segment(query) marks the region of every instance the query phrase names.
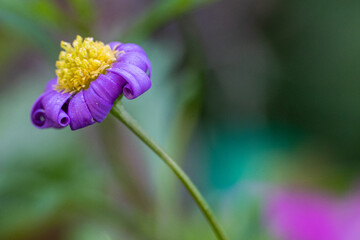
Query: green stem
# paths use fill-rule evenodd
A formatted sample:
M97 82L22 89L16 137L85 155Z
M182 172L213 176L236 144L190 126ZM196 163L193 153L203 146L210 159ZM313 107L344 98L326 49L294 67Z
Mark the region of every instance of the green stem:
M138 137L153 151L167 164L179 179L184 185L191 195L206 218L213 230L219 240L226 240L225 234L218 223L206 201L187 175L167 153L150 137L143 130L132 117L125 109L121 102L115 104L111 111L114 116L123 123Z

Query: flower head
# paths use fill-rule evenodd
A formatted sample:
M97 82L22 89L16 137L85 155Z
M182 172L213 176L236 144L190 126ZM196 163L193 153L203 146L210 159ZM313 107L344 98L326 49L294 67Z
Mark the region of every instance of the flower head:
M70 125L71 129L75 130L92 124L104 120L111 109L115 100L122 94L129 99L133 99L141 95L151 87L151 64L146 54L142 48L135 44L129 43L125 44L118 42L112 42L106 45L100 41L95 41L91 38L82 38L78 35L72 44L61 41L61 47L65 50L60 52L59 59L56 63L56 73L57 77L49 81L44 92L35 102L31 111L31 119L33 124L39 128L62 128Z
M110 48L110 46L98 41L94 42L92 38L87 38L83 41L82 37L77 36L72 45L66 42L61 41L61 47L65 50L60 52L59 59L56 63L57 70L55 71L58 78L56 88L56 90L73 93L79 92L81 89L88 88L91 81L95 80L100 74L105 74L107 70L116 60L117 51Z

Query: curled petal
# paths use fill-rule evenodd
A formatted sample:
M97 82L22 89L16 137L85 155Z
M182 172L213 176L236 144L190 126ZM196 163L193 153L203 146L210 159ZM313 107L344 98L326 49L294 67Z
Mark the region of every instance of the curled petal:
M149 77L144 71L137 67L133 65L125 63L121 63L123 64L118 64L116 68L112 68L107 71L117 74L122 77L128 83L124 86L123 91L124 96L129 99L133 99L136 98L142 94L146 91L151 87L151 82Z
M33 122L35 126L42 128L44 128L44 126L46 122L46 117L45 113L43 109L37 109L31 114L32 122ZM52 122L51 125L53 124Z
M35 102L32 109L31 114L31 118L32 122L36 127L41 128L47 128L52 127L59 128L66 127L70 123L70 119L68 115L64 111L62 108L69 98L71 94L64 94L54 91L47 91L40 96Z
M146 55L146 54L139 52L128 52L119 57L118 62L118 63L113 64L113 67L117 67L118 65L122 63L126 63L134 65L141 69L145 72L149 71L149 77L151 77L152 68L149 60Z
M60 110L59 117L58 116L59 120L58 124L59 124L61 128L66 127L68 124L69 126L70 120L70 118L67 113L64 112L66 111Z
M102 122L106 117L110 111L112 107L113 103L106 100L105 100L97 94L94 90L92 86L91 85L88 89L84 90L84 98L88 108L91 114L93 119L98 122ZM98 81L99 79L95 80Z
M44 108L46 116L54 122L60 127L65 127L70 123L70 119L68 115L64 112L63 107L71 95L68 93L63 93L52 90L54 91L50 91L43 97L42 101Z
M43 96L48 93L44 93L36 100L32 108L31 113L31 120L34 125L35 126L42 129L42 128L46 128L55 127L56 124L53 121L46 117L46 115L43 107L42 100Z
M68 108L68 114L71 119L70 126L72 130L80 129L89 125L91 125L95 122L88 108L83 94L83 90L79 92L71 98Z

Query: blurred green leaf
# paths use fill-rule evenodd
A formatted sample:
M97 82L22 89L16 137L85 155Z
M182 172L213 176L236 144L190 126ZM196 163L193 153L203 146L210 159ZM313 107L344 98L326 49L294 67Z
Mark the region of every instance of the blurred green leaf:
M39 48L45 50L43 51L51 55L56 52L56 48L53 40L50 35L45 29L26 18L22 16L9 11L3 10L5 9L0 8L0 23L9 29L8 31L12 32L17 31L23 39L25 39Z
M95 12L93 1L91 0L68 0L68 2L72 10L74 11L75 15L79 20L81 22L84 24L92 25L90 24L92 24L94 20L96 15L96 10Z
M70 16L69 10L62 8L60 4L56 1L40 0L13 0L15 1L7 0L3 0L0 4L1 8L5 11L7 11L26 19L34 24L50 30L54 30L54 28L58 30L67 29L65 28L74 29L74 17ZM89 6L86 7L89 8Z
M147 10L144 14L129 30L125 35L125 40L129 41L130 40L134 41L144 39L156 30L173 19L178 17L196 8L207 4L212 3L217 0L157 0L151 8Z

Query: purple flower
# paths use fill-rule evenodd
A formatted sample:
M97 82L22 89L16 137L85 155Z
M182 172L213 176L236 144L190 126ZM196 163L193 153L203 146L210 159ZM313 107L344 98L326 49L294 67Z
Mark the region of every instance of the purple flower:
M360 195L353 195L347 198L339 199L316 193L287 191L279 193L273 196L266 206L266 220L271 232L276 239L283 240L356 240L360 239Z
M104 120L111 109L115 100L122 94L128 99L133 99L138 97L151 87L151 64L144 50L136 44L129 43L125 44L118 42L112 42L106 45L98 41L94 42L92 38L86 38L83 40L79 35L72 44L63 42L60 44L64 50L59 54L59 60L56 64L57 68L56 73L57 77L49 81L44 92L35 102L31 111L31 119L33 124L39 128L65 128L68 124L73 131Z

